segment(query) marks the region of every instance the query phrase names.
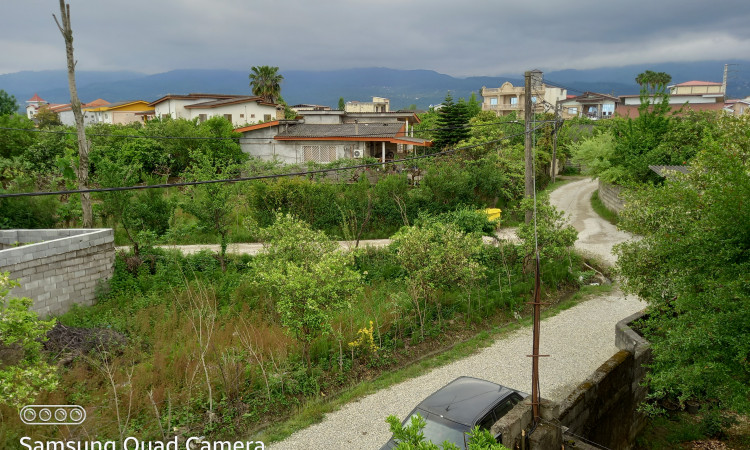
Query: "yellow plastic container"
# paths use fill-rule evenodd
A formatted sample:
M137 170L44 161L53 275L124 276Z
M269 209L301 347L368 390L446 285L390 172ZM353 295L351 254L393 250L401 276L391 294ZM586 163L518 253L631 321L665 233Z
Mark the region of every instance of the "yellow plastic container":
M487 214L489 220L492 221L499 221L501 216L501 209L497 208L488 208L483 211Z

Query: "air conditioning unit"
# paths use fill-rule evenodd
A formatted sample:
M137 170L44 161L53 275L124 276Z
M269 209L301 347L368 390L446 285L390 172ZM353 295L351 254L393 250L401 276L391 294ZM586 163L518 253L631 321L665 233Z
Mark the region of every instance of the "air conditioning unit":
M354 151L353 149L353 158L362 158L362 150L355 149Z

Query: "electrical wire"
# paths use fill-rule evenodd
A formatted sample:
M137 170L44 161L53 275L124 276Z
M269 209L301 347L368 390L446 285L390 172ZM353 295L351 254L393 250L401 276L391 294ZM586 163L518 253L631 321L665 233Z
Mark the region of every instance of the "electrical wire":
M44 191L0 194L0 198L28 197L35 196L62 195L99 192L113 192L135 190L179 187L221 183L232 183L257 180L330 173L355 169L372 167L424 159L447 155L461 151L496 143L525 134L524 132L468 146L454 148L435 153L394 160L387 163L379 162L355 165L343 167L311 170L281 174L273 174L225 179L219 179L152 185L122 186L116 187L53 191Z
M588 444L598 448L602 450L612 450L607 447L603 445L590 440L579 435L574 434L568 429L560 425L540 417L540 421L558 428L562 430L564 434L567 434L583 441Z
M270 138L258 137L246 137L242 136L232 137L210 136L170 136L148 135L136 135L104 133L86 133L87 137L127 138L134 139L197 140L230 140L234 141L241 140L267 140ZM467 129L507 124L512 124L523 125L523 121L498 121L496 122L473 124L468 124L457 127L449 127L426 129L413 129L414 134L462 129ZM51 130L33 129L14 127L0 127L0 130L13 131L22 131L32 133L65 135L77 135L76 131ZM393 137L393 133L362 133L354 135L342 135L336 137Z
M555 87L561 88L571 92L577 92L581 94L583 94L586 92L573 88L571 88L560 83L548 80L545 79L545 84Z

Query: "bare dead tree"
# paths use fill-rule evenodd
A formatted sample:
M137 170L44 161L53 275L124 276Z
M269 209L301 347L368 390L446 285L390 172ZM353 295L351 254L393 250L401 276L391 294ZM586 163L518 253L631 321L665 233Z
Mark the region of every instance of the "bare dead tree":
M81 103L78 97L75 76L75 67L77 63L74 58L73 49L73 35L70 16L70 5L63 0L59 0L62 24L53 13L53 17L65 41L68 73L68 81L71 98L71 107L75 120L76 125L79 154L78 168L74 167L78 180L78 189L88 189L89 167L89 151L90 143L86 137ZM93 227L93 219L91 199L91 193L81 193L81 203L83 215L83 228L89 228Z
M211 380L209 372L209 366L206 356L211 346L211 340L215 329L217 314L216 299L212 292L210 292L198 281L194 290L189 285L187 279L184 280L187 287L185 292L186 300L182 301L173 289L173 293L181 310L186 314L192 329L198 345L198 358L203 370L207 387L209 400L209 419L212 421L216 419L213 407L213 396Z
M267 398L270 400L271 396L270 384L267 372L265 366L263 349L253 336L250 324L243 318L241 318L242 328L235 326L235 330L242 344L245 348L252 355L261 371L266 387Z
M126 372L127 379L125 383L120 385L120 387L127 386L128 390L127 399L127 413L121 410L122 406L119 398L121 394L118 390L118 385L116 378L118 370L117 363L111 353L100 347L99 351L95 357L87 357L86 359L90 365L94 367L102 373L106 378L111 388L117 422L120 443L124 442L125 435L128 430L132 413L134 387L132 383L134 368L132 365Z

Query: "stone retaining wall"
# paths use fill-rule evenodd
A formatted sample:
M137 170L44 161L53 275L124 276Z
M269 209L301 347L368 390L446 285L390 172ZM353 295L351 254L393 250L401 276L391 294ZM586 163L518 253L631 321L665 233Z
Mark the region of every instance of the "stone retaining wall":
M619 322L616 326L616 345L620 350L594 372L588 379L578 386L560 406L559 422L571 432L611 449L631 449L636 436L646 424L646 416L637 409L640 403L646 398L647 390L641 383L646 373L646 366L651 360L651 350L649 344L630 328L628 324L640 317L643 313L638 313Z
M640 403L646 398L647 390L641 384L646 372L646 366L651 360L650 344L632 330L629 324L641 317L641 312L619 321L615 330L615 343L619 351L615 354L582 383L559 405L542 399L540 407L541 424L526 437L529 450L544 450L561 447L563 440L576 440L580 437L610 449L632 449L636 437L646 424L646 416L637 409ZM521 448L522 432L529 432L532 422L531 400L527 398L494 424L491 431L495 435L502 434L502 443L509 448ZM585 441L578 441L576 447L585 448Z
M0 272L10 272L10 278L19 280L21 286L13 289L10 294L17 297L29 297L34 301L32 309L43 317L62 314L74 304L91 305L95 302L95 292L97 284L110 278L113 272L115 253L113 229L45 229L41 230L0 230Z
M619 196L622 189L620 186L608 184L599 180L598 197L608 209L617 213L621 212L624 208L624 200Z

